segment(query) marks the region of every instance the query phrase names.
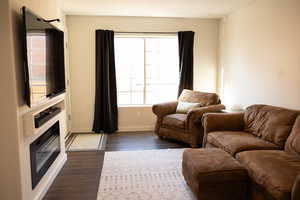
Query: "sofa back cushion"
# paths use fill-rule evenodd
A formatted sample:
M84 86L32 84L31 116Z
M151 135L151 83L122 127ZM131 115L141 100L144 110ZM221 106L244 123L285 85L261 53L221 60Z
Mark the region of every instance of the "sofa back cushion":
M252 105L247 108L245 112L244 118L245 126L245 131L249 132L265 140L273 143L283 148L288 137L291 131L295 121L298 115L299 115L299 111L282 108L273 106L263 105Z
M287 152L295 155L299 157L300 157L300 116L298 116L295 122L292 130L290 136L289 136L285 145L285 151L287 151Z
M184 102L195 103L199 103L202 105L200 106L205 106L214 105L220 103L220 101L218 95L214 93L208 93L196 91L184 89L181 94L178 100L179 101Z

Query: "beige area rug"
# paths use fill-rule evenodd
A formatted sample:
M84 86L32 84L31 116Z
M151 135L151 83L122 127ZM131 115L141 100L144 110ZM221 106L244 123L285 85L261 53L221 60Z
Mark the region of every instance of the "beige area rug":
M82 134L75 134L72 139L72 140L68 146L67 149L69 151L85 151L100 150L104 150L106 135L104 134L98 134L84 133Z
M195 200L195 198L185 182L181 172L181 165L183 149L167 149L165 150L154 150L132 151L126 151L106 152L100 181L97 200Z

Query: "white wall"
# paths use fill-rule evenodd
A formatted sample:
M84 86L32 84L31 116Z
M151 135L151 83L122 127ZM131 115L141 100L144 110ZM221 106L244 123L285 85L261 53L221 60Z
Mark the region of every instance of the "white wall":
M300 91L299 93L300 80L300 0L256 0L252 4L233 13L223 20L220 29L221 51L219 74L219 91L222 95L226 105L237 107L242 107L257 103L261 103L300 109Z
M22 49L23 51L21 7L26 6L39 15L48 18L59 18L62 14L59 8L60 0L44 0L41 4L41 0L2 0L0 8L0 54L1 58L0 79L0 90L4 92L0 99L1 113L0 119L1 125L1 129L0 133L1 137L0 144L1 161L0 166L0 200L32 200L37 198L46 188L38 186L35 190L31 189L30 160L28 155L29 149L28 143L30 138L24 136L22 123L23 113L30 111L23 98L24 88L23 79L23 64Z
M12 34L12 22L10 16L11 3L10 0L2 0L0 8L0 59L1 63L0 72L0 91L2 91L0 102L0 108L1 112L0 119L0 125L1 129L0 134L0 157L1 155L0 164L0 199L5 200L21 200L21 180L20 165L19 148L17 106L16 88L12 42L13 39Z
M91 131L93 120L94 107L95 75L95 29L110 29L116 31L175 32L185 30L191 30L195 31L194 70L194 85L196 90L216 92L216 83L218 48L218 30L219 20L211 19L194 19L172 18L156 18L134 17L110 17L88 16L67 16L67 26L69 34L70 68L71 101L72 119L72 132L86 132ZM154 129L155 116L152 114L151 107L139 108L128 107L119 109L119 127L120 131L127 131L150 130Z

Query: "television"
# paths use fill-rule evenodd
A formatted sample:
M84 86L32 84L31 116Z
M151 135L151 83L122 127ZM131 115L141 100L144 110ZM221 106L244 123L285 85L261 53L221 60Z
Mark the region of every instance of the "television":
M23 20L23 36L24 41L23 45L24 53L24 69L25 91L25 97L27 104L31 107L39 104L44 101L46 101L53 97L65 92L65 74L64 51L64 32L55 27L46 20L38 16L25 7L22 8Z

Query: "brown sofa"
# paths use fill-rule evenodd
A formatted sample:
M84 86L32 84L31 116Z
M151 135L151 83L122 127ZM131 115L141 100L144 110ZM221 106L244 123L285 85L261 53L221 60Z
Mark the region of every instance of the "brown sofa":
M204 147L215 147L220 148L232 155L247 169L250 179L249 196L251 200L291 200L300 200L300 111L291 110L267 105L254 105L247 108L245 112L233 114L218 113L205 114L202 120L204 128Z
M203 137L203 129L201 123L196 124L195 122L202 118L203 114L209 112L218 112L226 107L224 105L220 104L220 100L217 94L213 93L207 93L189 90L184 89L177 101L172 102L157 104L153 105L152 109L157 118L155 129L155 133L161 138L173 139L184 142L189 144L193 147L197 147L202 145ZM180 113L176 113L176 109L178 104L178 101L194 103L201 103L201 107L194 108L190 110L185 114Z

